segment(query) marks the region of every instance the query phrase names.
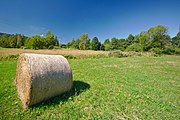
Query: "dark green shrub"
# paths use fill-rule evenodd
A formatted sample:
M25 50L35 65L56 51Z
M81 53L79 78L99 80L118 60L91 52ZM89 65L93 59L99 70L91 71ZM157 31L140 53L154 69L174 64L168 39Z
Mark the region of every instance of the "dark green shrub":
M0 60L17 60L19 56L19 54L15 55L11 55L7 56L0 56Z
M53 49L54 47L55 46L51 45L47 48L49 49Z
M76 59L76 57L71 55L65 55L63 56L67 59Z

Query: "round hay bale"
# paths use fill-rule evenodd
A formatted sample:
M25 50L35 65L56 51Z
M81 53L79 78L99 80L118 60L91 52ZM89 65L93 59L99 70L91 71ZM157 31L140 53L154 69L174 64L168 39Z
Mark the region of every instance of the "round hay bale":
M67 60L63 56L59 55L47 55L37 54L25 53L20 55L18 60L16 72L16 85L19 97L21 98L23 108L27 108L28 106L33 105L40 102L61 94L68 91L72 88L73 83L72 78L72 71Z

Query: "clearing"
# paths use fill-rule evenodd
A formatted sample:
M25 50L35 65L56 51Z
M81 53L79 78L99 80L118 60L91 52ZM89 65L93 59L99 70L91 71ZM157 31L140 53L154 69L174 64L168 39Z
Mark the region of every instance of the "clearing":
M176 56L163 56L159 57L137 57L115 58L84 59L70 59L69 62L73 72L74 84L74 88L70 92L60 96L58 96L47 101L31 107L26 110L22 110L20 100L18 97L14 81L16 72L16 61L14 60L0 61L0 82L1 80L0 89L0 119L173 119L180 119L180 113L179 115L180 105L180 57Z

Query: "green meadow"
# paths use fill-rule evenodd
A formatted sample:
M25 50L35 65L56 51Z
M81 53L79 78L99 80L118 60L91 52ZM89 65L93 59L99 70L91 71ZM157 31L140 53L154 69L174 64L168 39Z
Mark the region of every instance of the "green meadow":
M101 58L97 59L93 58L81 59L70 59L68 60L72 69L73 74L74 86L71 91L62 95L58 96L39 104L32 106L25 110L22 109L20 100L18 97L15 84L16 68L17 60L4 60L0 61L0 119L23 119L21 120L30 119L70 119L74 120L85 119L83 120L92 119L116 119L120 120L131 119L135 120L142 119L148 120L157 119L157 120L161 119L176 120L180 119L180 56L164 56L156 57L150 56L152 57L135 57L113 58Z

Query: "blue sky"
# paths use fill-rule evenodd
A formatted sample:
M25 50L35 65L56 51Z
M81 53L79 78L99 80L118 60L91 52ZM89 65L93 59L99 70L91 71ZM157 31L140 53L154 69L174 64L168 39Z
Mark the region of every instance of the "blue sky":
M168 33L172 37L176 35L179 30L180 24L180 0L0 0L0 32L11 33L20 33L25 35L30 36L38 34L45 34L49 30L53 32L60 40L61 43L66 43L72 39L73 36L76 40L82 33L88 33L90 38L97 36L102 43L106 38L118 37L116 38L126 38L131 33L134 35L136 35L143 31L147 30L149 28L160 24L168 27L169 29Z

